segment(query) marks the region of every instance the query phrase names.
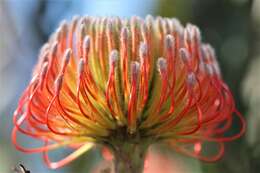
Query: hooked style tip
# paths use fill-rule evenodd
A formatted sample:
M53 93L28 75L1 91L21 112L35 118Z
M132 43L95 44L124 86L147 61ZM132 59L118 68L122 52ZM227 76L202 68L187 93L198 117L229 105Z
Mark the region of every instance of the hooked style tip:
M142 59L146 57L147 57L148 52L148 48L146 43L145 42L142 42L140 43L139 52L140 59L141 57Z
M110 67L114 66L116 62L117 62L119 58L119 54L117 50L113 49L115 50L112 50L109 57L109 61Z
M129 31L127 27L123 27L121 30L120 36L121 34L121 39L125 41L126 40L128 39L128 35Z
M48 66L48 62L45 62L42 67L41 75L43 79L45 77L47 72Z
M51 56L53 57L57 55L58 45L58 43L59 42L55 41L52 46L51 51Z
M181 59L186 66L188 64L190 60L190 56L189 53L186 48L182 48L179 50L179 54Z
M64 58L63 61L63 66L67 66L71 58L72 51L70 48L66 50L63 57Z
M190 87L194 87L196 83L196 78L194 73L192 72L190 72L187 76L187 83Z
M68 29L68 24L66 20L62 20L64 21L61 21L60 25L61 31L63 35L67 33Z
M161 57L159 59L158 57L157 64L157 68L160 73L164 72L167 68L167 62L165 58Z
M135 76L139 73L140 69L140 65L139 62L135 61L131 63L131 71L134 76Z
M206 64L204 65L206 73L210 76L214 75L213 74L213 70L212 65L208 64Z
M86 32L86 25L83 23L81 23L79 29L79 37L81 41L83 40Z
M113 24L111 20L107 20L107 24L106 27L107 25L106 29L108 30L106 30L107 34L111 34L111 33L113 30Z
M89 35L86 35L84 38L83 44L83 48L88 51L90 48L90 39Z
M84 59L81 58L79 61L78 66L78 75L81 75L83 73L84 69L85 62Z
M60 75L59 74L57 78L56 78L54 86L56 87L54 87L55 91L54 89L55 93L55 94L59 93L62 87L63 80L64 76L65 75L61 74Z
M184 29L182 25L178 19L174 18L170 20L172 21L171 22L172 28L176 33L181 34L182 34Z
M167 49L172 49L174 46L174 37L172 35L168 34L165 38L165 44Z

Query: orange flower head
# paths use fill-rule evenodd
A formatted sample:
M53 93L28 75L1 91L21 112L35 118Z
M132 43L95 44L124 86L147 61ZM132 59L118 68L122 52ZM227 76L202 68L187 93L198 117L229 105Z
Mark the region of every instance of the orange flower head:
M236 109L233 97L228 87L223 81L213 48L201 41L200 30L195 26L189 23L184 28L177 19L148 16L144 19L137 17L126 19L115 17L74 17L71 22L64 21L40 51L39 60L33 71L32 79L22 95L14 115L14 126L12 136L13 143L19 150L30 153L43 152L44 159L49 167L56 168L63 166L97 144L111 145L115 141L134 141L140 143L148 140L150 144L159 141L167 143L177 151L207 161L215 161L223 155L224 149L224 142L233 140L241 136L245 129L244 119ZM65 146L72 147L75 151L61 161L51 162L48 156L48 152ZM34 148L29 148L19 145L17 139L17 132L43 142L42 146ZM230 136L225 135L232 125L234 119L240 123L240 131ZM204 151L208 145L212 145L216 152L211 155Z

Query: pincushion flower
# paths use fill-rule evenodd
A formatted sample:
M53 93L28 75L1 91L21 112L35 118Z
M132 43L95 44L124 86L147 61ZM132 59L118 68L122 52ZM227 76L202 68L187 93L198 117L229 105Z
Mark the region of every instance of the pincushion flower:
M148 16L144 19L133 17L129 19L123 19L116 17L88 17L74 17L71 22L64 21L40 51L39 60L33 71L32 79L22 95L14 115L14 126L12 136L13 143L19 150L30 153L42 152L45 161L50 168L57 168L63 166L96 145L103 145L111 150L114 155L116 172L141 172L146 151L149 145L159 142L165 142L177 151L207 161L215 161L223 155L224 149L224 142L233 140L241 136L245 129L244 119L236 109L233 97L228 87L223 81L213 48L209 45L202 42L199 29L190 23L183 27L177 19ZM48 152L65 146L72 147L75 151L61 161L53 162L49 160ZM17 132L43 142L42 146L34 148L25 148L17 142ZM240 129L237 133L230 136L225 135L232 125L235 118L240 124ZM215 148L215 153L208 155L207 149L208 144Z

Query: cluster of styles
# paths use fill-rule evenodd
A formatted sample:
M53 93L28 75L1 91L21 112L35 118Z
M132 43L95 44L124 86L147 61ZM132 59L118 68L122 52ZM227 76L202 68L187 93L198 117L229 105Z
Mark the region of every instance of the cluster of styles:
M148 16L144 19L135 16L128 19L124 19L117 17L87 17L74 17L71 22L63 21L40 51L38 62L33 71L32 78L20 99L18 106L14 114L14 126L12 134L12 140L18 150L29 153L42 152L45 161L49 167L54 169L65 165L96 145L112 145L118 133L125 137L125 141L135 138L141 143L148 140L150 145L159 141L166 143L178 152L206 161L214 161L220 158L224 152L224 142L231 141L238 138L244 133L245 127L244 119L236 109L233 97L228 87L223 81L213 48L208 44L202 43L199 29L190 23L183 27L177 19ZM71 147L74 151L64 159L52 163L47 153L63 147ZM31 148L20 145L17 139L17 134L23 134L33 140L42 141L42 146ZM226 137L226 132L232 127L233 122L239 122L239 132ZM215 153L207 152L207 144L214 148Z

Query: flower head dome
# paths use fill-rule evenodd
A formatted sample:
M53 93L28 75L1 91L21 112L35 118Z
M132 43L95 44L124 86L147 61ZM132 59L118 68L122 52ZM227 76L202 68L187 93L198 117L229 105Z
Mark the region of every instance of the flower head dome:
M199 29L195 25L188 24L184 28L177 19L146 16L145 20L135 16L129 19L123 19L116 17L74 17L71 22L64 21L40 51L39 60L33 71L32 79L23 94L14 115L14 127L12 135L13 142L18 149L25 152L43 152L44 159L50 168L57 168L67 163L97 144L103 144L107 146L120 145L122 141L127 142L146 143L165 142L178 151L197 158L208 161L214 161L222 156L224 149L223 142L230 141L240 137L245 129L244 120L236 109L233 97L228 87L223 81L213 48L209 45L202 42ZM50 162L47 152L65 146L72 147L76 150L64 159L58 162ZM37 148L26 148L18 144L17 137L17 132L29 136L33 139L42 141L44 145ZM239 132L231 136L224 135L230 128L235 117L241 125ZM205 145L210 145L214 144L216 153L205 155Z

